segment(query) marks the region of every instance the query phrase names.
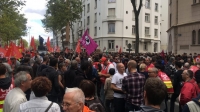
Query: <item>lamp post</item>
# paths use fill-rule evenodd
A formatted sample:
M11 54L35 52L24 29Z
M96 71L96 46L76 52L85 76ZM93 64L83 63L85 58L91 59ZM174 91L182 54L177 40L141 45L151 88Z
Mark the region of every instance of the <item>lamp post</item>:
M128 46L128 50L130 55L131 47L132 46L129 42Z
M30 31L31 27L28 27L29 39L29 44L30 42Z

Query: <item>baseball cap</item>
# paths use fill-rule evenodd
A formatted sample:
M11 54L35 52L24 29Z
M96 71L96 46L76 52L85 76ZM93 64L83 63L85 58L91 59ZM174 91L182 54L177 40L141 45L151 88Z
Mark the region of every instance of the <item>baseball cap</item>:
M102 64L103 63L108 59L106 57L102 57L101 60Z

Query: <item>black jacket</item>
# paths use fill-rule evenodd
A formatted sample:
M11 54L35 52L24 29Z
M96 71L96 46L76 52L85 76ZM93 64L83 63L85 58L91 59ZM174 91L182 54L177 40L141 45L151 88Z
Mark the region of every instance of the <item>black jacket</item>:
M7 78L0 78L0 89L6 90L7 89L10 87L12 80L10 77L5 77Z
M51 82L52 84L52 88L48 95L54 96L58 96L59 92L60 92L58 80L58 73L55 69L55 68L49 66L43 70L42 71L42 76L46 76Z
M79 87L80 82L84 79L85 79L84 74L80 69L74 69L70 68L69 70L64 73L64 80L65 84L64 82L65 87L71 88L74 87Z
M182 84L181 83L183 82L182 75L181 75L183 72L183 70L178 70L178 71L174 73L174 82L173 83L174 93L179 95L182 87Z

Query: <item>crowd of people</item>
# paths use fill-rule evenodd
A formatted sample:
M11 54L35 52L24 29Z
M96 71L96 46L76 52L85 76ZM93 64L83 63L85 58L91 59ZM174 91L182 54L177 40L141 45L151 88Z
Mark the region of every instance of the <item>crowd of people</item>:
M130 53L107 53L95 52L89 56L84 52L77 54L60 52L60 53L39 54L36 52L34 56L24 53L22 59L17 59L14 57L0 59L0 112L134 112L174 112L175 102L179 104L179 112L200 112L200 62L192 62L199 55L183 53L183 55L148 53L138 54Z

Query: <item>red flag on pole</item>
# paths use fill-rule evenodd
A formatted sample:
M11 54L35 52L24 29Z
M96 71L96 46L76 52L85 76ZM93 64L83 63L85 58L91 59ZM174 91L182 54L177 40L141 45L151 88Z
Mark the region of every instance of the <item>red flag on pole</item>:
M10 42L10 46L5 56L8 57L16 57L14 58L18 59L22 57L22 55L19 51L16 45L12 42Z
M46 45L48 50L48 51L52 52L51 44L50 41L49 37L48 37Z
M80 40L79 42L78 40L75 51L80 54L81 50L80 44Z
M30 47L35 51L36 51L36 47L34 39L34 37L31 38Z

